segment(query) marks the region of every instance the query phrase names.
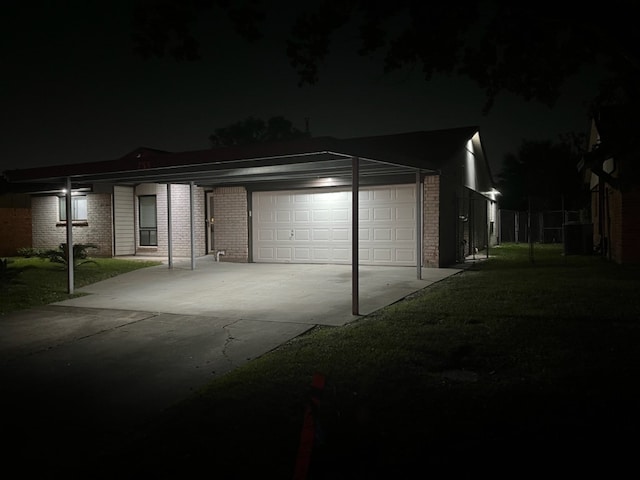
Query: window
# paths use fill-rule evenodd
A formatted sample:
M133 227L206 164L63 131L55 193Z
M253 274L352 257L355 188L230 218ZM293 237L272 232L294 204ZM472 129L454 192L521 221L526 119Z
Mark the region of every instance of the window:
M146 195L144 196L139 196L139 228L140 246L157 246L157 227L156 204L156 195Z
M72 196L71 199L72 221L87 221L87 197L84 195L79 195L77 196ZM62 196L64 197L59 197L59 215L60 221L64 222L67 220L66 205L66 196Z

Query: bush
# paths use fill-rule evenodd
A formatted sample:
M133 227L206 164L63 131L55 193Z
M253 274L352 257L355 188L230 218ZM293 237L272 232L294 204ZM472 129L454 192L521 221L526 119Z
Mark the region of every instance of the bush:
M37 257L41 256L42 250L37 248L29 247L24 247L17 250L17 254L25 258L30 258Z
M52 249L44 251L39 254L39 258L45 258L52 262L67 265L67 243L62 243L57 250ZM87 263L97 263L92 260L87 260L88 256L88 249L92 248L95 249L99 246L92 244L73 244L73 252L74 266L78 266Z

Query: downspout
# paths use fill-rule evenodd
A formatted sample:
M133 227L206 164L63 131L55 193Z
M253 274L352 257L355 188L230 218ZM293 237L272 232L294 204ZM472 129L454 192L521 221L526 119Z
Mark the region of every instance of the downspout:
M74 266L73 243L73 235L72 228L73 224L72 211L72 186L70 177L67 177L66 182L66 203L65 207L66 213L66 232L67 254L68 289L69 294L74 294Z

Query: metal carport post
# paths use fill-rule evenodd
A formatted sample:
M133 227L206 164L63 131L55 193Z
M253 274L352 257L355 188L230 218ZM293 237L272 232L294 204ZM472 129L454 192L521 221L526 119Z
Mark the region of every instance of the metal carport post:
M66 216L66 232L67 254L68 291L69 295L74 293L74 271L73 238L72 225L73 227L72 208L72 190L71 177L66 177L66 192L65 196L66 202L65 206Z
M168 268L171 269L173 268L172 239L172 227L171 204L171 183L167 183L167 219L168 241Z
M417 279L422 281L422 240L423 236L422 229L422 200L421 177L420 169L416 169L416 174L416 257Z
M358 268L359 260L359 176L359 157L352 157L352 245L352 315L359 315L359 272Z
M194 181L190 181L189 185L190 207L190 237L191 259L191 270L195 270L195 234L194 211Z

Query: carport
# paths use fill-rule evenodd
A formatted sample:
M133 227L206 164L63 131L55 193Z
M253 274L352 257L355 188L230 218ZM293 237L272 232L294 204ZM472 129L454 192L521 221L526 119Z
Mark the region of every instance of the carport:
M437 174L437 170L427 167L422 157L399 154L362 141L337 140L330 138L313 138L274 144L224 148L191 152L171 153L142 149L118 160L21 171L10 181L46 184L49 192L64 190L66 197L67 218L72 218L71 199L74 192L91 190L103 185L135 185L141 183L165 184L167 188L168 268L172 269L174 265L172 241L171 185L176 184L188 185L190 201L189 219L191 246L190 269L195 270L196 260L194 227L197 221L194 214L194 186L211 187L241 185L259 189L350 187L351 197L351 315L360 315L359 287L360 281L359 256L359 192L363 185L382 185L396 183L415 184L415 228L416 276L419 281L422 277L422 229L422 186L425 176ZM68 291L74 293L73 250L68 248ZM73 245L72 222L66 222L66 244Z

